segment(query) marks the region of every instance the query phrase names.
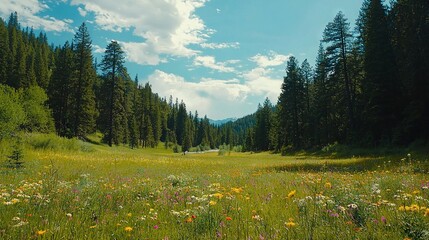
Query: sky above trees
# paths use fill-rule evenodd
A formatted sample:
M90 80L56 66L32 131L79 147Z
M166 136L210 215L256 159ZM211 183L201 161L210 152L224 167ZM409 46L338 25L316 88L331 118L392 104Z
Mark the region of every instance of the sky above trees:
M142 85L149 81L153 90L161 96L183 99L190 111L198 110L200 116L208 115L211 119L220 119L230 117L240 117L255 112L259 103L263 103L266 97L276 103L285 72L286 63L291 55L296 57L302 62L305 58L313 65L325 26L340 10L353 25L362 4L362 0L304 0L273 0L269 1L249 0L226 1L216 0L189 0L185 1L173 0L145 0L133 1L93 0L89 1L77 0L24 0L18 1L4 0L0 6L0 16L7 21L11 12L18 12L19 21L23 27L33 27L35 31L42 30L48 34L48 41L61 46L66 40L71 41L78 27L86 20L93 43L93 52L100 63L105 49L111 40L116 40L124 50L126 57L125 65L133 78L137 74Z

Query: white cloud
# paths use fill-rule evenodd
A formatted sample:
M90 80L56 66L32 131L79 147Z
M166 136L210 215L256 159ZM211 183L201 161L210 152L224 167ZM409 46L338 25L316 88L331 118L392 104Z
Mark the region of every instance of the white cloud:
M232 42L230 43L201 43L200 45L202 48L215 49L235 48L239 48L240 44L239 42Z
M279 54L273 51L270 51L268 55L266 55L258 54L250 58L249 60L254 62L260 67L264 67L262 68L269 67L283 65L287 62L286 61L293 55L285 55Z
M94 44L92 44L93 52L96 53L100 53L104 54L105 52L105 48L102 48L101 46Z
M78 7L78 11L81 16L84 17L87 15L87 11L86 11L80 7Z
M206 0L142 0L138 1L130 0L122 0L118 6L118 0L93 0L89 2L85 0L72 0L71 5L77 5L87 12L92 12L95 16L95 23L104 30L119 32L126 30L132 30L134 35L142 38L141 42L122 43L128 56L128 60L141 64L158 65L163 59L162 55L167 55L185 57L195 56L199 52L190 48L190 45L198 45L205 42L208 37L213 33L213 30L207 28L204 23L199 17L195 15L195 10L204 6ZM135 51L137 47L141 47L144 49Z
M216 70L220 72L233 72L236 70L232 67L228 67L226 62L216 62L216 61L215 57L211 56L196 56L193 63L194 66L203 66L211 69Z
M210 78L202 78L197 82L190 82L181 76L156 70L149 76L147 80L152 86L153 91L158 93L162 96L168 98L170 95L184 101L187 106L187 110L192 112L197 110L201 116L207 114L209 118L218 119L229 117L241 117L256 110L257 102L250 104L247 102L253 99L262 103L267 96L275 104L281 91L282 77L277 78L273 77L273 70L258 67L242 74L237 78L226 80L222 80Z
M281 76L273 76L273 70L260 67L258 67L242 74L241 77L245 80L246 84L249 88L252 95L260 95L269 98L273 103L277 102L277 99L281 91L281 85L283 81Z
M18 1L12 0L4 0L0 5L0 16L7 20L12 12L17 12L18 14L19 21L22 25L32 27L38 29L43 29L44 31L63 32L74 32L69 25L71 19L60 20L50 16L46 15L42 17L38 16L45 10L49 9L48 5L42 2L35 0L22 0Z
M198 110L200 116L206 115L210 118L216 119L220 119L233 116L240 117L250 112L242 107L249 93L249 87L240 83L238 79L224 80L220 80L209 78L203 78L198 82L188 82L183 77L173 74L164 72L156 69L147 79L152 86L153 91L158 93L162 96L169 97L170 95L185 102L188 111L193 111Z
M143 65L157 65L160 63L166 62L167 60L161 56L161 54L157 51L157 47L150 43L140 42L119 42L127 56L128 61Z

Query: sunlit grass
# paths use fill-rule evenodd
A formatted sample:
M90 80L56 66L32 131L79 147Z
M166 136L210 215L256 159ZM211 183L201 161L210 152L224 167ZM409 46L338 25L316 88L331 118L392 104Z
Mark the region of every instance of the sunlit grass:
M335 159L301 155L285 157L268 153L227 153L220 157L218 153L192 154L175 154L161 145L156 149L130 149L126 147L107 147L103 145L91 145L91 151L85 151L54 147L40 150L27 145L25 151L25 169L1 169L0 196L0 239L60 238L89 239L388 239L428 239L429 208L429 179L425 168L427 159L393 155L384 157Z

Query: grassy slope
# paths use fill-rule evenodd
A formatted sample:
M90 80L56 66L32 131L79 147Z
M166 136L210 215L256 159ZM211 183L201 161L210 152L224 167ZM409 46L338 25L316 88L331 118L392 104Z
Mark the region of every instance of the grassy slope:
M78 141L58 139L52 136L38 135L27 138L26 157L26 168L19 170L1 169L0 194L0 239L27 239L33 237L88 239L164 239L213 239L217 238L242 239L263 237L267 239L352 239L356 238L401 239L407 237L425 239L429 216L425 217L426 209L421 207L429 207L429 193L426 187L429 183L428 175L421 172L426 169L427 158L403 157L399 155L365 158L333 158L300 155L287 157L265 153L231 153L221 157L214 153L181 155L162 148L133 150L126 147L107 147L103 145L88 145ZM399 206L411 207L412 203L419 207L418 211L400 211ZM348 208L349 204L356 204L358 208Z

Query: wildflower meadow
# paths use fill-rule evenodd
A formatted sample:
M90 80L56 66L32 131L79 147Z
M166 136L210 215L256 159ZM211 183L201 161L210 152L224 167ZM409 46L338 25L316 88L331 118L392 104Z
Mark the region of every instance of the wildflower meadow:
M25 153L24 167L18 169L0 168L0 239L393 239L429 239L429 180L425 155L415 156L411 153L405 156L336 158L301 155L286 157L268 153L227 153L175 154L160 147L156 149L134 149L93 145L79 150L26 148Z

